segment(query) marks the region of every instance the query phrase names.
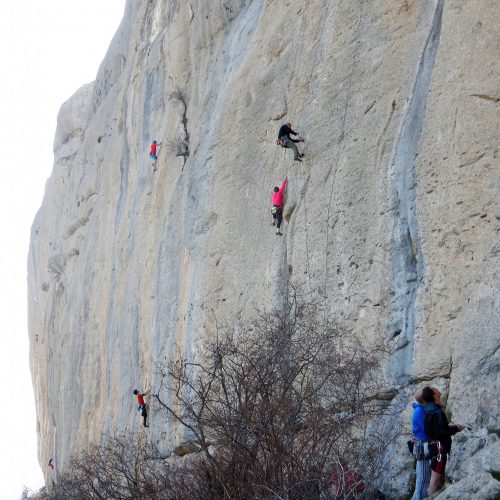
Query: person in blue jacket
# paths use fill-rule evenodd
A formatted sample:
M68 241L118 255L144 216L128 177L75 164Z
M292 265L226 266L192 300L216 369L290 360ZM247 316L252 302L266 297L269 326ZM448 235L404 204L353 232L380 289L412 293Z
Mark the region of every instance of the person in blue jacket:
M422 398L422 390L418 390L415 394L415 402L411 404L414 410L412 417L412 432L415 439L413 454L416 459L416 485L412 500L420 500L426 498L431 476L431 459L424 456L423 449L423 444L431 441L424 431L424 408L426 403Z

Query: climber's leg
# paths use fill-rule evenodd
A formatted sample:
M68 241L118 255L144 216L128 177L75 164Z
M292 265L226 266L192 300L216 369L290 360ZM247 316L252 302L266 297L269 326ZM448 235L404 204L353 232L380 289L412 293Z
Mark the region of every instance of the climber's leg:
M294 160L300 161L301 154L300 156L300 154L297 146L290 138L286 137L285 136L284 140L286 147L287 147L293 150L294 156Z
M282 221L283 209L282 207L276 207L276 235L282 235L280 229Z

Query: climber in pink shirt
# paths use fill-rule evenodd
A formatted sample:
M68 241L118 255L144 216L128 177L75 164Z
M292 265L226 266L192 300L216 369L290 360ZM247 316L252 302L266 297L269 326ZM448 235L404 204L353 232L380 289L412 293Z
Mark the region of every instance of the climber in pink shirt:
M283 209L283 193L286 187L287 183L287 178L285 178L280 188L274 186L274 191L272 195L272 206L273 226L276 225L276 235L282 236L280 229L282 221Z

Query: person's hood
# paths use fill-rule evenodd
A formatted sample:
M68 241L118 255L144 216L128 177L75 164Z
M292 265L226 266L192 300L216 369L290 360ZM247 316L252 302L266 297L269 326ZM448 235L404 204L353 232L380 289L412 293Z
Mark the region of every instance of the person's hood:
M412 405L412 406L415 410L418 406L419 407L423 408L423 405L417 402L413 402Z

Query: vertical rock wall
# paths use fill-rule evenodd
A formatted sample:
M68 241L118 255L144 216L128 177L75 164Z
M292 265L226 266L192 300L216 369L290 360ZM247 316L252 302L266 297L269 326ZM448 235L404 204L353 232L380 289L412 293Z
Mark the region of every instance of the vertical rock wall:
M83 87L61 108L54 147L55 163L42 206L34 221L29 257L29 322L32 371L37 403L40 462L45 465L52 456L62 469L70 454L101 438L101 433L138 426L132 389L150 387L155 382L155 364L195 350L198 342L213 332L214 318L238 328L257 306L276 303L281 279L290 277L325 296L338 323L361 334L370 343L381 343L390 351L384 370L387 387L394 390L392 425L406 425L414 387L434 382L446 393L454 420L473 426L455 446L465 452L449 469L457 481L475 470L498 470L498 384L500 219L498 54L500 47L496 1L464 0L326 1L238 0L221 1L129 0L121 25L93 83ZM411 460L400 452L405 439L388 451L384 490L394 494L409 491ZM280 239L270 225L270 193L287 175L289 180L286 205L290 216ZM305 138L303 163L292 161L291 153L273 144L279 125L290 120ZM165 453L182 439L181 431L152 414L151 440ZM152 139L161 142L155 171L147 152ZM497 488L486 471L485 487Z

